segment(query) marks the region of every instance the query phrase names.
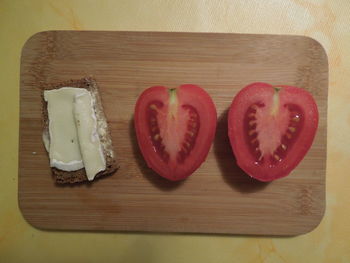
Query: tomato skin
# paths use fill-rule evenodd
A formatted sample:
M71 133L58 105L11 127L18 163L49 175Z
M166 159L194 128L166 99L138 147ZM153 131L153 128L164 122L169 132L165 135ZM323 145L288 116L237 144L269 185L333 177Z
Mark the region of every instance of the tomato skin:
M148 166L161 176L169 180L174 181L183 180L189 176L205 161L215 135L217 119L216 108L211 98L208 93L198 86L190 84L186 84L174 89L169 89L163 86L154 86L144 90L138 99L135 107L134 122L138 144L142 154ZM192 134L194 138L184 141L185 136L188 136L188 116L194 115L198 117L196 128ZM187 142L190 146L184 159L179 158L179 151L183 142ZM174 108L176 113L174 116L175 121L169 121L169 114ZM161 138L159 145L155 141L152 132L153 127L156 132L157 139ZM157 106L155 115L149 110L150 104L154 108L153 104ZM156 126L150 126L151 118L157 118ZM170 105L177 105L173 107Z
M291 86L281 85L275 86L265 83L257 82L249 85L242 89L234 98L231 105L228 116L228 134L233 152L235 156L238 166L250 176L260 181L268 182L280 178L287 176L302 160L310 148L314 139L318 125L318 111L317 106L311 94L303 89ZM284 111L289 114L297 109L301 118L296 120L300 123L294 124L300 126L289 127L292 120L281 117L276 123L275 127L281 127L282 132L284 126L288 122L285 133L271 132L271 138L263 137L264 143L259 136L265 129L271 129L266 127L271 126L271 122L258 120L263 116L268 115L267 110L262 114L255 113L257 117L255 126L257 131L256 139L258 139L257 148L258 154L254 157L251 144L255 138L247 136L245 113L251 109L250 106L259 102L263 104L262 109L271 105L272 98L276 92L280 102L277 117ZM277 155L276 160L273 160L275 155L266 153L262 154L261 145L269 146L277 141L281 147L276 149ZM287 142L284 146L287 149L282 149L282 143ZM284 154L283 158L279 158L281 153ZM265 158L257 158L259 154ZM275 91L278 86L279 92ZM259 108L257 111L264 112ZM288 110L293 107L293 110ZM288 139L286 136L288 132Z

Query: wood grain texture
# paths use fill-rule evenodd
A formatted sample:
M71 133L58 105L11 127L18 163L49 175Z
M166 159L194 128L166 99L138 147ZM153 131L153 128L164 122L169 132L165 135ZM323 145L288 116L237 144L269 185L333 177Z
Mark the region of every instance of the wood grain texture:
M328 64L325 52L318 42L306 37L292 36L201 33L109 32L50 31L36 34L28 40L23 49L21 61L20 100L19 196L19 205L26 220L37 228L45 229L180 232L252 234L263 235L295 235L308 232L318 225L324 213L325 205L326 135L328 77ZM290 176L267 184L258 182L247 176L236 166L227 136L227 110L235 94L244 86L254 81L298 86L309 90L316 99L320 114L319 128L312 147L304 159ZM118 163L122 166L114 176L101 179L91 184L83 184L72 186L57 186L51 176L48 158L41 139L42 127L40 93L41 87L73 78L77 79L90 75L97 79L106 116L109 123ZM184 83L194 83L205 89L212 97L217 108L218 116L217 134L206 162L187 180L177 183L166 181L147 168L138 148L133 126L133 111L138 95L145 89L153 85L176 87Z

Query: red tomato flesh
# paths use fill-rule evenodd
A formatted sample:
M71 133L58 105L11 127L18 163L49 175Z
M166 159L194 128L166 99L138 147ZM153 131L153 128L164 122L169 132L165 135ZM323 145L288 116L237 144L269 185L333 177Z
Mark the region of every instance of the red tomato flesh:
M311 94L305 90L300 88L289 86L274 86L264 83L254 83L249 85L240 91L233 100L229 111L228 122L228 132L232 149L235 155L237 163L247 174L261 181L271 181L288 175L299 163L304 157L311 146L316 133L318 122L318 111L317 106Z
M138 143L147 165L163 177L174 181L184 179L193 173L201 164L205 159L208 153L215 134L217 118L215 105L209 95L201 88L195 85L186 84L174 89L169 89L163 86L154 86L144 91L140 96L136 104L134 117L134 121Z

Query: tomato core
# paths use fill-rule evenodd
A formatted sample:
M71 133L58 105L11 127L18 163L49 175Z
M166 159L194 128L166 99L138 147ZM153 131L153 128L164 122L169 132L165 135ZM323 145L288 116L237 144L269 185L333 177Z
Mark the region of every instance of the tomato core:
M170 109L165 113L161 111L164 105L161 101L152 101L147 108L147 115L149 131L154 149L164 162L168 163L170 159L175 160L179 163L183 163L189 155L195 144L200 126L200 118L195 108L190 105L181 105L182 113L181 117L177 116L178 108L179 106L175 99L170 99ZM173 133L182 121L186 123L186 130L183 131L183 134ZM159 127L159 122L164 123L165 118L167 124L165 129L162 132ZM175 145L173 142L174 137L179 138L179 143ZM173 139L168 139L170 134ZM182 147L178 147L179 144Z
M263 102L258 102L251 105L245 113L244 126L245 139L252 155L255 159L255 164L261 164L267 161L271 167L276 165L284 159L290 148L297 139L303 124L303 113L301 108L294 104L285 104L278 109L274 110L267 107Z

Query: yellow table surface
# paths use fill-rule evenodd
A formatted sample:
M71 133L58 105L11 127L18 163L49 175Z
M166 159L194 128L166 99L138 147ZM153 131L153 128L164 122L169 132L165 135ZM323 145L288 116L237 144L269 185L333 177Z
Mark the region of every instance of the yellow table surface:
M350 12L350 0L269 0L241 1L226 0L208 1L180 0L138 0L81 1L0 0L0 204L0 262L187 262L350 262L350 176L346 173L350 171ZM326 48L329 59L329 101L328 124L327 191L326 213L320 225L312 233L290 238L252 237L239 236L164 234L67 232L43 231L34 228L26 222L19 211L17 194L18 182L19 72L21 49L26 40L37 31L54 30L127 30L257 33L308 35L316 39Z

